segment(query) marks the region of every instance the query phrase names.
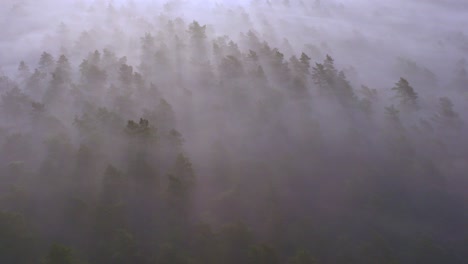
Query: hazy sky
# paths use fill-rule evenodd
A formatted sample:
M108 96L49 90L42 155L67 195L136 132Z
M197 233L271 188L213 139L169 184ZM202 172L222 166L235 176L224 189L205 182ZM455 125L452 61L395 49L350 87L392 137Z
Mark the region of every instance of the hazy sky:
M184 16L187 20L198 19L203 23L211 23L217 30L216 34L225 34L228 28L230 36L237 32L246 32L250 28L232 26L232 22L224 17L209 12L207 3L220 3L236 5L243 4L259 33L270 33L259 27L263 23L261 16L266 17L277 31L278 39L286 38L298 48L305 44L321 45L324 41L331 46L336 54L346 64L356 63L365 70L374 68L380 63L390 65L394 59L400 56L408 58L422 64L435 72L444 75L450 71L446 65L454 63L465 56L468 44L468 19L466 15L468 4L463 5L464 1L430 1L421 0L405 1L371 1L367 0L339 1L321 1L323 6L343 4L344 8L332 8L327 17L305 14L302 8L293 8L287 12L264 13L250 9L250 1L207 0L182 0L185 7L174 14ZM86 14L76 8L77 1L23 1L28 3L22 16L10 13L13 0L0 3L2 17L0 23L4 25L0 39L0 58L4 71L11 71L19 60L36 61L38 53L47 48L44 44L44 39L55 34L60 22L65 22L76 32L98 26L99 14ZM156 16L162 11L159 7L154 10L144 8L148 4L163 3L164 1L133 0L133 2L150 18ZM368 54L381 53L381 58L370 63L358 49ZM288 19L288 30L280 26L282 21ZM113 0L115 4L127 4L128 0ZM354 45L358 47L351 52L347 49ZM369 50L364 49L364 45L369 45ZM336 48L337 43L343 48ZM314 35L317 31L321 36ZM298 1L291 1L292 5ZM107 0L100 3L106 4Z

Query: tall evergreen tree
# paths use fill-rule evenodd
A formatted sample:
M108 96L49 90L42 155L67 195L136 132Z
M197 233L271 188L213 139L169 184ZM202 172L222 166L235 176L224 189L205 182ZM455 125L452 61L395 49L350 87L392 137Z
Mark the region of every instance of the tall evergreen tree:
M400 79L395 85L396 86L391 89L393 90L397 93L396 97L400 99L400 104L404 107L414 109L418 108L417 107L417 103L418 95L414 90L414 89L405 78L400 78Z

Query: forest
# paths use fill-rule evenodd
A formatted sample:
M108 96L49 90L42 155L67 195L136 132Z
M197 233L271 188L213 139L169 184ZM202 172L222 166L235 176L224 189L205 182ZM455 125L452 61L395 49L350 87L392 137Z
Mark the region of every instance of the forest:
M349 264L455 264L468 262L468 23L468 9L463 0L444 1L294 0L198 1L1 0L0 11L0 263L11 264Z

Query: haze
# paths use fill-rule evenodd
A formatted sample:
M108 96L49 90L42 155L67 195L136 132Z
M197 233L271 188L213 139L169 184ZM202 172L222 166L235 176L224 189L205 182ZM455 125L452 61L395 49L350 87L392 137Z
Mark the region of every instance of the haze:
M179 264L212 264L413 263L464 263L468 257L468 76L468 5L462 0L438 0L388 1L352 0L152 1L102 1L2 0L0 6L0 263Z

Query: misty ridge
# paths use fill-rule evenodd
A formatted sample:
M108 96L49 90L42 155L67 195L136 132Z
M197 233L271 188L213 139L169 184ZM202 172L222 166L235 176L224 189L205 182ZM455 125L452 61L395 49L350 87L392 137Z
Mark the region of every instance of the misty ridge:
M468 256L468 48L468 5L462 0L368 1L298 0L198 1L181 0L103 1L1 0L0 13L0 263L83 264L201 264L442 263L465 263Z

